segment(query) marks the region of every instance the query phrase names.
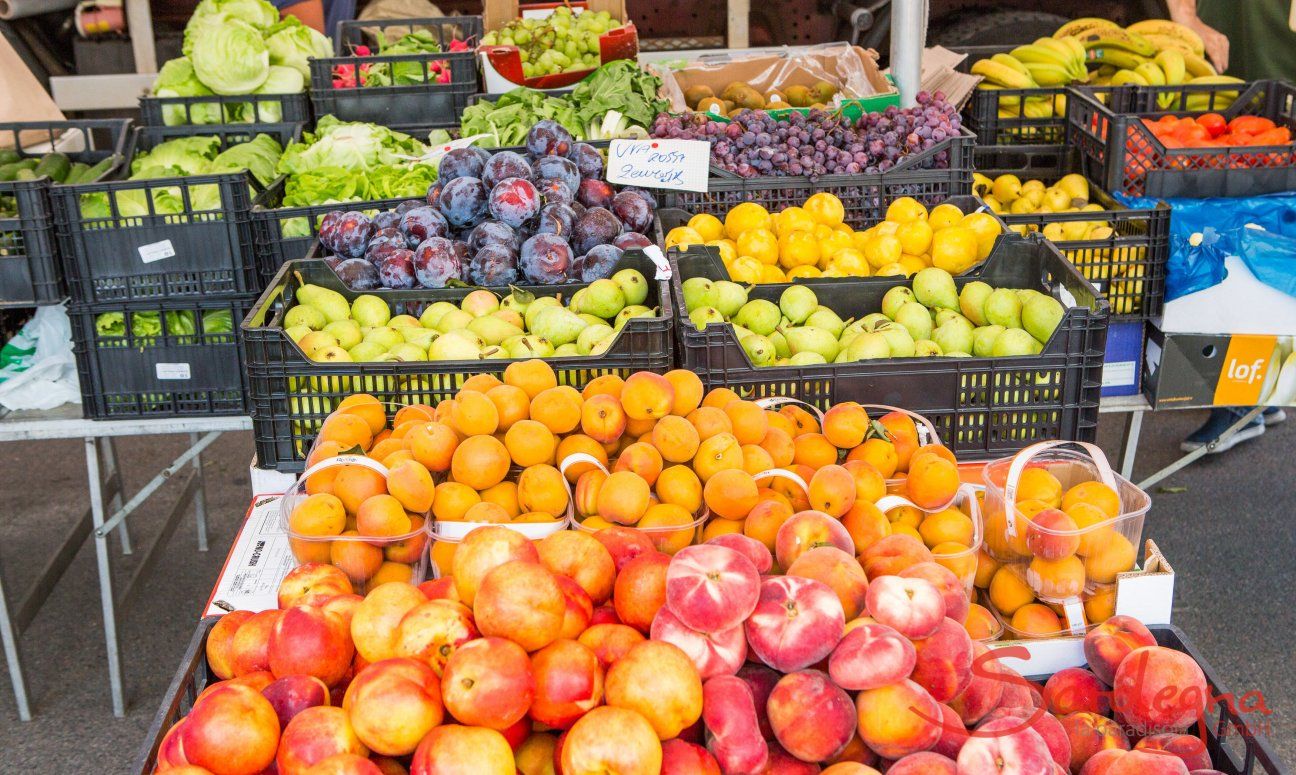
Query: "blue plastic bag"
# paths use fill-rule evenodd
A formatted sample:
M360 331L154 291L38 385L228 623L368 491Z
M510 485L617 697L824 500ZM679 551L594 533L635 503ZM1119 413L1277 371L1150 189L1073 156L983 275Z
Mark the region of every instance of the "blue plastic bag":
M1167 266L1166 301L1171 301L1177 298L1207 289L1223 281L1227 276L1222 236L1213 228L1208 226L1201 231L1190 235L1172 234L1170 241L1171 249Z
M1262 282L1291 296L1296 297L1296 238L1274 233L1256 228L1246 227L1240 231L1238 255L1256 277Z

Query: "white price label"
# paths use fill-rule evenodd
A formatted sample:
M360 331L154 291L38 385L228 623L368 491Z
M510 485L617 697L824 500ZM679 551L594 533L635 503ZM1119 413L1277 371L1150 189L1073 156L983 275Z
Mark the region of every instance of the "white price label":
M703 192L707 191L710 163L710 144L703 141L658 139L636 140L617 139L610 142L607 165L607 180L612 183L664 189Z
M155 367L156 378L160 380L187 380L191 379L191 371L189 363L157 363Z
M655 279L660 280L669 280L672 276L672 270L666 257L658 246L653 245L644 248L643 251L648 258L655 264Z
M170 240L169 239L141 246L137 249L143 263L147 264L175 256L176 252Z
M1118 362L1108 362L1103 365L1101 387L1122 387L1135 385L1137 379L1138 363L1133 361L1122 361Z

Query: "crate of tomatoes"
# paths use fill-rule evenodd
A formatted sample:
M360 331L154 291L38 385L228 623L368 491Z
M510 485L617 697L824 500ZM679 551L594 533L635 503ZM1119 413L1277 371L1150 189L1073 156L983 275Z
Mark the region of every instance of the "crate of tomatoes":
M1068 126L1072 143L1080 149L1085 172L1111 192L1150 197L1242 197L1296 189L1296 147L1292 143L1291 129L1296 126L1296 87L1283 81L1259 81L1248 84L1179 85L1177 100L1162 100L1152 93L1130 114L1118 114L1082 92L1073 91Z

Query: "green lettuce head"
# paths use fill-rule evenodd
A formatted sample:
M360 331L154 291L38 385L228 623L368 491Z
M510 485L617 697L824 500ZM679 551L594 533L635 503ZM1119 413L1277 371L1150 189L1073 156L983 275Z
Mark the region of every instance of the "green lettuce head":
M248 94L257 90L268 77L270 67L268 50L259 30L249 24L228 19L225 24L208 31L196 40L191 56L192 67L199 80L217 94L230 95Z
M167 62L163 65L153 86L153 94L159 98L208 96L214 93L197 78L189 58L181 57ZM164 125L171 126L190 124L212 124L221 123L221 112L220 105L216 103L196 103L188 105L188 113L183 105L162 105L162 116Z
M240 21L250 25L260 31L267 30L279 22L279 13L273 5L263 0L202 0L195 9L185 29L182 51L185 56L191 56L198 39L231 20Z
M264 40L270 55L270 64L291 68L300 73L303 79L310 79L310 68L308 62L309 58L327 58L333 55L330 39L302 23L294 17L288 17L270 30Z

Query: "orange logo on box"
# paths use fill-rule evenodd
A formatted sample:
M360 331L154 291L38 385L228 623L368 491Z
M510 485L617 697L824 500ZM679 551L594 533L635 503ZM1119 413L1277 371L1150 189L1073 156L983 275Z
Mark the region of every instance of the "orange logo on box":
M1221 406L1247 406L1257 404L1267 368L1276 344L1276 336L1244 336L1236 335L1231 337L1216 387L1214 403Z

